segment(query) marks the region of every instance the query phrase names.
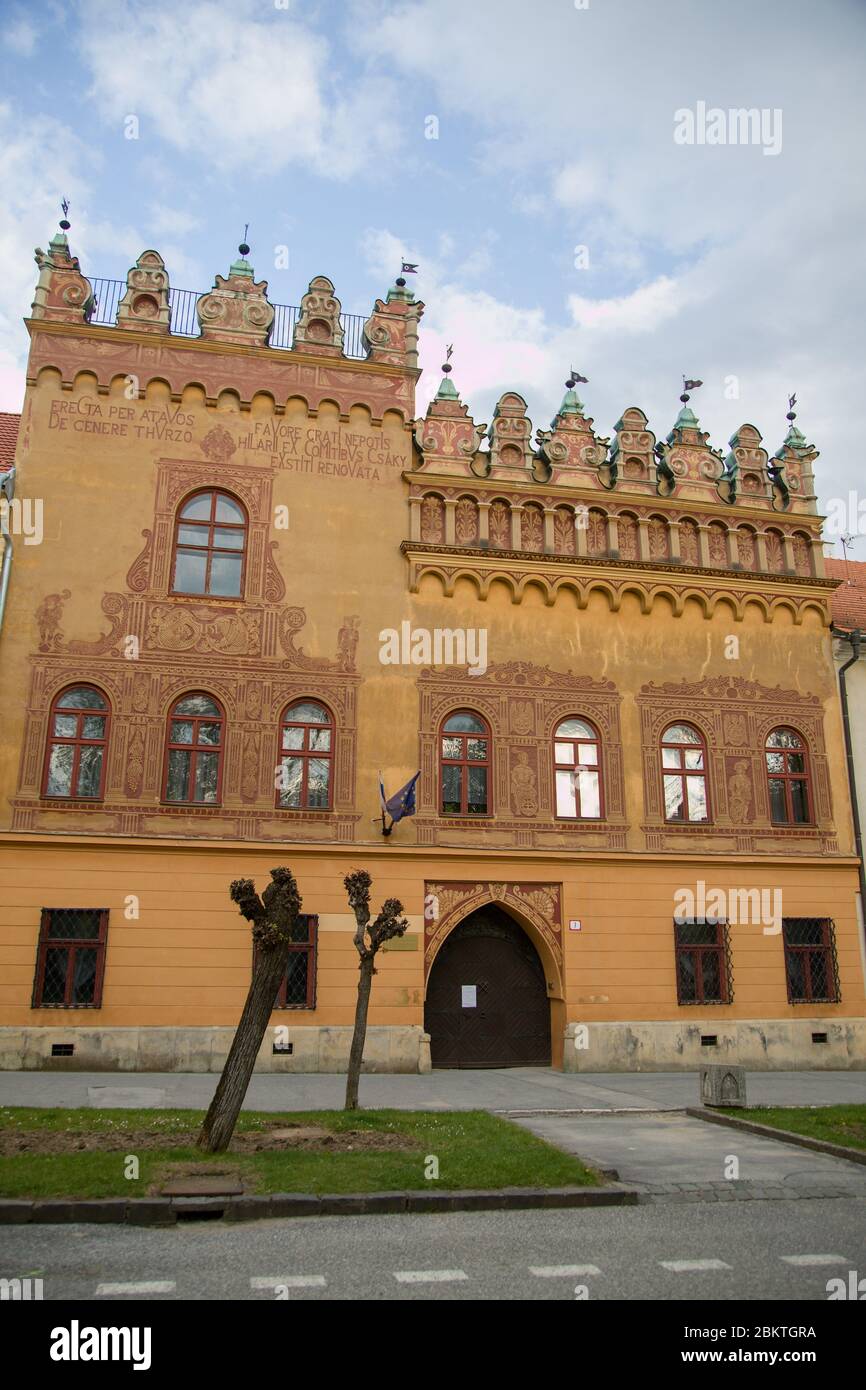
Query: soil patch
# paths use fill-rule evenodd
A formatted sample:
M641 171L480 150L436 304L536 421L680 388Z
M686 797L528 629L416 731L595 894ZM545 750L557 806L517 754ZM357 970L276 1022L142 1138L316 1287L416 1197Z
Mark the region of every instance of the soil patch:
M135 1153L156 1149L195 1148L199 1129L167 1130L155 1127L123 1130L110 1129L79 1131L32 1130L28 1131L0 1130L0 1156L72 1154L78 1152L112 1152ZM306 1125L288 1126L284 1122L276 1121L256 1130L236 1132L229 1147L231 1153L246 1154L267 1151L320 1150L332 1153L346 1152L411 1150L419 1146L408 1136L399 1132L370 1130L332 1131L322 1127Z

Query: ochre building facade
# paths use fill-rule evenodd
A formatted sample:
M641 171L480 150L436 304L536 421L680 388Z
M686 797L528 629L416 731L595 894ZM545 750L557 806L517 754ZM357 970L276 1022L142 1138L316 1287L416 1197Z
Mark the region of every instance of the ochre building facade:
M43 502L41 543L16 543L0 650L4 718L0 730L0 1052L4 1066L215 1071L223 1060L250 981L250 932L227 895L231 880L292 866L306 912L259 1064L269 1070L344 1069L356 995L357 959L343 877L358 866L372 872L375 900L401 898L411 927L379 957L364 1065L378 1071L551 1063L568 1071L694 1068L707 1059L764 1067L866 1066L863 946L841 724L829 636L832 581L825 576L810 446L794 423L771 458L755 426L743 424L725 453L712 448L688 402L660 442L637 406L624 410L611 440L599 437L571 381L551 428L534 432L522 397L505 392L489 427L474 420L447 372L423 419L415 413L420 304L400 280L362 321L343 314L330 280L314 278L297 311L272 306L245 253L188 312L155 251L144 252L106 311L60 233L41 253L16 464L15 499ZM416 814L382 835L379 773L390 796L420 768Z

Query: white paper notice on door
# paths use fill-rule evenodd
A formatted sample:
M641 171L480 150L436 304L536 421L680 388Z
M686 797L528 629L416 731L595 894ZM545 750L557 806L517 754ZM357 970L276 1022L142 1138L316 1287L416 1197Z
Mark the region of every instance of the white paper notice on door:
M461 1003L463 1008L473 1008L477 1007L477 989L476 985L461 985Z

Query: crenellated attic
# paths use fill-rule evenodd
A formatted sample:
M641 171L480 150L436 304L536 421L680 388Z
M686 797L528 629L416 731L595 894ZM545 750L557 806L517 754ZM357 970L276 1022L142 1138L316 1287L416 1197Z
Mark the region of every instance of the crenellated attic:
M427 573L439 573L447 592L462 569L442 552L467 552L490 558L469 571L485 593L493 574L491 552L519 561L512 577L521 594L529 574L547 589L549 603L573 566L639 567L693 574L710 603L716 590L697 575L725 571L731 579L770 577L791 583L826 582L812 468L818 454L797 427L792 409L785 440L771 459L755 426L745 423L731 437L727 455L711 445L684 392L680 411L667 436L657 440L642 409L632 405L617 419L612 440L596 433L571 377L550 428L533 430L524 398L513 390L500 395L490 425L475 422L452 379L450 361L423 418L414 419L414 392L418 369L418 327L424 308L400 276L367 318L344 314L330 279L314 276L297 309L270 303L265 280L257 281L245 241L227 276L218 275L207 294L171 290L163 258L154 250L143 251L124 283L87 280L70 251L65 220L45 251L35 251L40 273L32 309L31 380L47 364L60 369L64 387L84 365L98 375L98 390L106 391L119 368L141 374L142 393L153 377L165 382L177 401L190 381L200 383L209 404L232 391L243 413L255 397L279 417L290 399L302 397L312 419L326 400L336 404L344 420L358 400L366 401L376 421L389 411L402 418L407 435L410 525L403 548L410 562L411 588ZM81 329L111 339L85 364L80 331L65 343L50 340L55 324L67 335ZM812 600L804 594L791 602L796 621ZM202 346L225 349L225 358L205 357ZM764 603L768 616L779 594L767 592ZM157 338L172 343L169 353L156 352Z

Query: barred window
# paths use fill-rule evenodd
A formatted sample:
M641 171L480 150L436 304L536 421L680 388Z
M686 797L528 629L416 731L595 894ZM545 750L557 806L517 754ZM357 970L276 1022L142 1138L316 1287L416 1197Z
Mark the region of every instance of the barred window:
M273 1009L314 1009L316 1005L316 968L318 921L318 914L300 914L294 930L285 974L280 984Z
M675 919L674 924L678 1004L726 1004L732 1002L733 996L728 932L726 923L699 918L695 919Z
M834 924L831 919L783 918L783 934L788 997L789 1003L837 1003L841 1001Z
M100 1008L101 1004L108 922L108 909L55 908L42 911L32 1002L32 1008Z

